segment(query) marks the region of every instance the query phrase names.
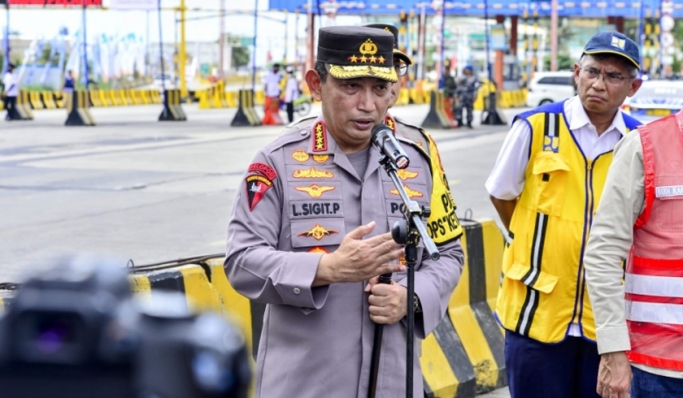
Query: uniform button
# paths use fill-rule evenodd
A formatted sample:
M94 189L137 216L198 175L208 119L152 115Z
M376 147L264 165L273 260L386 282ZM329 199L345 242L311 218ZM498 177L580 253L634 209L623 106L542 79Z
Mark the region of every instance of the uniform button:
M307 134L307 130L302 130L301 129L300 134L303 136Z
M296 286L293 290L294 294L296 295L300 294L300 289L297 287Z

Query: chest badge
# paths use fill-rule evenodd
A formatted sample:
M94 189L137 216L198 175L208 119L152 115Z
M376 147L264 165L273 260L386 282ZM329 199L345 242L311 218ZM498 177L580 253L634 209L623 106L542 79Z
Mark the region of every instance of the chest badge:
M311 230L302 232L298 234L298 236L307 237L311 237L316 240L320 240L329 235L336 234L339 232L335 230L328 230L321 226L321 225L317 223Z
M304 150L298 149L291 154L292 158L297 161L301 163L306 162L310 157Z
M403 181L416 178L419 174L418 172L415 172L404 169L399 169L397 172L398 177Z
M329 155L313 155L313 158L317 163L322 164L326 162L329 158Z
M312 184L312 185L308 187L302 186L294 188L298 191L307 193L310 197L314 198L318 198L322 196L326 192L334 190L336 188L333 186L320 186L316 184Z
M296 170L293 174L293 178L332 178L335 176L332 172L325 170L319 170L312 167L310 169L306 169Z
M403 185L404 188L409 198L418 197L416 198L421 198L424 196L422 192L409 188L407 185ZM399 195L398 190L396 189L391 189L390 193L395 195Z

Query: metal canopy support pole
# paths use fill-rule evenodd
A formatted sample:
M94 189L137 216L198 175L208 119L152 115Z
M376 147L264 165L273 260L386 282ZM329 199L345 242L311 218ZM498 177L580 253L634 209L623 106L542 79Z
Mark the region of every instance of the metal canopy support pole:
M299 50L299 35L298 37L299 28L300 12L298 8L297 8L295 12L295 39L294 37L295 45L295 63L298 67L300 59Z
M284 39L285 43L283 64L285 64L285 65L289 62L288 57L288 39L289 41L288 34L288 26L289 16L288 11L285 10L284 13L285 14L284 25L285 32Z
M254 19L254 34L253 43L252 66L252 92L255 92L256 66L257 44L258 20L258 8L259 0L255 0Z
M557 59L558 41L558 0L551 0L551 61L550 68L552 72L557 71L558 67Z
M3 72L5 72L10 62L10 38L9 40L10 32L10 9L9 0L5 3L6 11L6 22L5 41L4 52L5 56L3 68Z
M86 19L86 0L82 0L82 14L83 36L83 55L84 75L86 90L89 90L89 72L88 68L87 45L87 37L86 26L87 28Z
M314 69L315 51L315 17L313 13L312 6L312 0L308 0L307 5L308 8L307 13L307 28L308 32L307 41L307 48L306 69Z
M446 6L445 1L443 1L441 9L442 20L441 21L441 41L439 50L440 52L440 71L439 88L444 90L445 84L445 79L447 71L445 65L445 54L444 52L445 34Z
M179 61L180 87L181 93L180 91L181 98L186 98L188 95L186 77L186 34L185 17L186 13L185 0L181 0L180 13L180 42Z
M641 59L639 60L641 68L641 72L645 67L644 42L644 0L640 0L639 4L640 8L639 11L638 34L638 41L640 52Z
M158 0L158 14L159 36L159 50L160 52L159 57L161 73L162 90L165 94L166 89L165 88L165 72L164 68L163 45L162 25L161 10L161 0Z
M224 72L224 59L225 37L225 0L220 0L220 19L219 30L220 28L219 37L220 48L219 51L219 79L224 80L225 75ZM199 56L195 53L195 57Z

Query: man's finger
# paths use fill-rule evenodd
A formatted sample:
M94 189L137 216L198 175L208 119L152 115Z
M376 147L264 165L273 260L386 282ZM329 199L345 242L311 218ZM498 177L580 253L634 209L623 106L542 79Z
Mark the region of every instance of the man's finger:
M378 267L375 271L378 275L385 274L389 273L402 272L406 270L406 266L398 264L385 264L385 265Z
M375 221L373 221L365 225L362 225L353 230L345 236L349 237L353 239L361 239L366 235L370 233L374 228L376 224Z
M373 247L379 246L385 244L389 244L394 243L392 235L388 232L389 233L385 233L378 235L374 236L366 240L364 242L372 246Z
M365 288L365 292L369 292L372 290L373 286L377 284L379 281L379 276L374 276L376 277L372 277L368 282Z

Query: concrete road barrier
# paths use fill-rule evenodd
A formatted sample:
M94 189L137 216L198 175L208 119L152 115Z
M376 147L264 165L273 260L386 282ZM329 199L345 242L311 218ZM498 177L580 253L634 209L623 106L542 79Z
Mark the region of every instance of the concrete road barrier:
M65 101L67 105L67 119L65 123L66 126L95 126L95 121L90 111L90 102L88 96L88 92L84 90L80 90L66 94Z

